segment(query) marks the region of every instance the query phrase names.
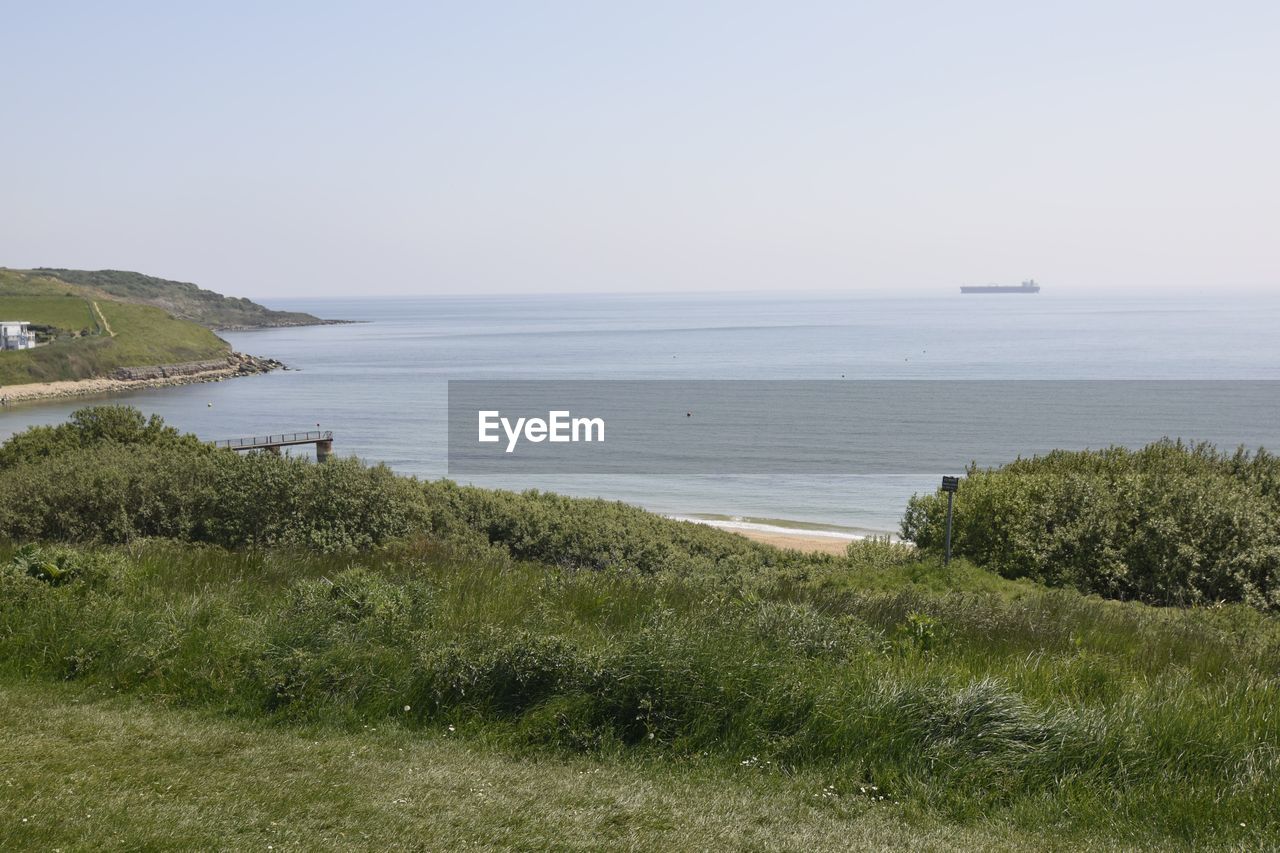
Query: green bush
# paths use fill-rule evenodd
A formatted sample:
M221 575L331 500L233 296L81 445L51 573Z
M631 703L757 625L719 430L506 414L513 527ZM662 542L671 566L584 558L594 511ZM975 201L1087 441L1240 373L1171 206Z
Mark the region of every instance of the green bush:
M89 407L75 411L66 423L53 426L35 426L13 436L0 445L0 471L21 464L57 456L77 450L97 447L105 444L142 445L153 447L183 447L196 453L205 446L193 435L184 435L174 428L165 425L162 419L154 415L148 419L132 407L111 405Z
M1268 609L1280 608L1280 461L1265 452L1220 454L1211 446L1162 441L1135 452L1117 448L1093 452L1057 452L987 471L971 467L956 496L952 550L1009 578L1027 578L1115 598L1170 605L1237 601ZM911 498L901 532L924 549L939 549L944 535L946 500L941 493Z
M359 551L412 534L425 532L451 542L500 547L516 559L536 561L561 568L600 570L619 568L646 573L671 570L749 575L799 558L707 526L673 521L623 503L573 498L534 491L519 493L463 487L448 481L425 483L397 476L383 466L365 466L353 459L334 459L322 465L260 453L240 454L216 449L127 407L97 407L77 411L66 425L30 428L0 447L0 531L11 540L120 543L150 536L234 547L285 546L324 551Z
M91 449L76 449L0 471L0 529L10 540L120 543L147 537L171 538L231 547L283 545L330 551L359 550L421 530L428 521L424 497L414 481L396 477L385 467L366 468L354 460L335 460L323 465L265 455L245 456L200 447L104 443Z
M58 547L41 547L34 544L29 544L17 549L12 558L11 567L27 576L55 586L70 582L90 571L94 561L90 556L70 549Z

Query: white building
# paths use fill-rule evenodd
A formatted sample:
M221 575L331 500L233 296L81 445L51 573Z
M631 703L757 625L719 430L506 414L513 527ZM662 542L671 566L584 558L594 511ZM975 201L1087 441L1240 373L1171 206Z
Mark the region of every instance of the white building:
M25 321L0 321L0 350L12 350L31 349L35 347L35 335L29 329L29 323Z

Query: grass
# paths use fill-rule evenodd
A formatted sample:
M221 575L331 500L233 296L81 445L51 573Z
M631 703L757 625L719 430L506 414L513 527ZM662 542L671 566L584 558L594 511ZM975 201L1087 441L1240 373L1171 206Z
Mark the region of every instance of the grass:
M95 300L114 336L95 334L85 337L59 339L36 349L0 353L0 386L107 376L116 368L172 364L225 357L230 347L209 330L192 322L176 319L156 307L101 299ZM87 327L101 332L82 288L47 278L27 276L11 271L0 271L0 313L22 312L21 319L76 331Z
M488 826L483 844L536 847L563 836L566 848L588 844L611 809L594 810L554 780L542 791L525 769L531 761L556 781L589 766L658 798L633 813L617 811L618 834L600 836L616 846L828 846L866 831L866 845L1043 846L1051 836L1066 845L1263 847L1280 839L1280 734L1274 709L1280 701L1280 623L1245 606L1168 611L991 579L970 566L949 573L927 562L874 567L875 553L817 562L811 575L790 565L746 579L559 570L513 561L494 549L450 547L424 540L355 555L314 556L278 551L238 552L151 542L124 549L57 551L62 584L28 578L20 560L4 572L0 612L0 682L38 691L57 681L145 700L137 714L178 714L183 732L249 730L243 748L271 750L325 728L323 757L395 750L453 749L456 735L485 762L515 788L483 819L472 806L442 799L438 825ZM143 759L157 749L190 778L202 778L201 756L226 756L223 747L165 746L163 736L140 748ZM360 797L397 798L377 759L351 777ZM115 788L145 787L163 776L136 769L115 769ZM326 761L294 758L295 772L321 779L344 776ZM870 809L852 793L875 785L899 811ZM171 818L124 820L125 832L159 831ZM280 807L279 816L333 811L302 799ZM841 801L833 815L808 809L814 794ZM262 778L258 769L239 764L225 778ZM403 838L380 835L368 844L405 844ZM886 574L879 584L862 584L872 571ZM41 713L64 714L61 701Z
M190 322L176 319L157 308L120 302L98 301L98 305L116 336L117 351L113 356L126 366L173 363L219 357L226 354L229 346L209 330Z
M727 770L718 766L515 755L448 731L427 736L391 722L347 732L323 726L282 727L187 710L163 709L125 697L106 697L66 685L0 684L0 833L2 849L257 849L261 850L418 849L703 850L707 849L784 850L909 847L920 850L1062 848L1050 837L988 826L957 827L905 813L901 806L830 789L822 777L789 778L748 767Z
M91 312L88 300L79 296L58 295L40 296L9 296L0 291L0 320L21 320L40 325L45 325L72 332L95 329L97 325L96 319Z

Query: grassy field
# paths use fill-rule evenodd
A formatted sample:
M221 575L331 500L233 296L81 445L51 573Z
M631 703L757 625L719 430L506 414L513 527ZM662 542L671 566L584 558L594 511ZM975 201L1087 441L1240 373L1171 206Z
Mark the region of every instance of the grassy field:
M917 850L1067 848L1050 836L1019 833L1002 826L952 827L866 796L833 793L821 776L788 777L747 767L732 770L693 761L679 763L519 755L447 731L428 735L389 721L351 731L325 726L286 727L145 703L70 686L23 683L0 684L0 848L57 850L220 849L294 850L341 849L792 850L913 848Z
M299 847L346 822L323 822L330 794L361 814L396 814L396 799L441 796L434 820L497 843L537 847L561 830L584 841L610 811L574 805L592 787L561 789L575 771L599 765L620 792L633 783L657 798L615 817L618 844L702 847L721 834L732 845L839 847L838 838L959 846L1094 845L1150 848L1260 846L1280 838L1275 673L1280 666L1280 625L1247 607L1172 612L994 579L969 566L949 575L926 564L868 566L857 557L759 578L757 582L600 572L570 573L425 541L357 555L324 557L149 543L122 550L66 550L44 555L71 572L55 585L30 577L30 557L9 557L0 610L0 677L14 701L44 708L35 722L20 712L10 731L34 739L76 731L75 719L103 720L64 751L69 762L89 750L100 758L74 776L88 786L73 800L95 815L137 807L119 826L125 847L182 819L175 833L249 820L250 812L301 822ZM446 778L487 778L465 767L474 761L511 785L490 814L420 788L402 797L386 780L388 745L457 766ZM246 730L240 747L268 766L292 749L319 740L279 770L297 790L271 793L279 808L256 813L229 780L262 776L240 753L216 745ZM148 711L42 702L43 691L68 680L89 695L135 695ZM202 800L160 794L173 778L200 779L225 760L225 793ZM333 794L316 792L306 781L331 776L329 761L367 753ZM51 770L33 768L27 781L5 794L30 811ZM405 810L403 822L372 830L371 847L426 825ZM116 719L147 719L148 744L118 733ZM706 817L700 825L681 814L680 803ZM216 716L187 717L193 707Z
M218 358L228 355L229 346L212 332L196 323L176 319L156 307L94 298L71 285L39 277L25 276L13 271L0 271L0 315L21 314L13 318L75 331L87 328L94 332L86 337L62 338L33 350L0 352L0 386L105 376L117 368L170 364ZM102 329L91 311L95 301L114 337Z

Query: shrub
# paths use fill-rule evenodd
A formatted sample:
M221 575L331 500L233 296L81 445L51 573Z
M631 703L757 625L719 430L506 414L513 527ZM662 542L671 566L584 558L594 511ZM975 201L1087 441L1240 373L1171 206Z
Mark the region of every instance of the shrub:
M506 548L513 557L565 568L598 570L623 569L648 574L669 570L685 573L707 572L722 576L754 572L804 558L783 553L709 526L672 520L620 502L569 497L532 490L521 493L459 486L447 480L423 484L431 510L433 528L438 535L465 538L475 536Z
M802 559L703 525L675 521L617 502L571 498L534 491L519 493L460 486L448 481L425 483L395 475L384 466L366 466L353 459L334 459L322 465L257 453L241 455L213 448L126 407L97 407L78 411L66 425L28 429L0 447L0 532L12 540L120 543L151 536L232 547L285 546L332 552L364 550L421 531L465 546L499 546L513 557L569 569L704 572L725 576L743 575Z
M1162 441L1135 452L1117 448L1093 452L1057 452L987 471L971 467L956 497L952 550L1009 577L1023 577L1111 597L1161 604L1188 604L1233 601L1271 609L1280 607L1280 462L1266 453L1223 455L1208 446ZM912 497L902 524L902 534L927 550L941 547L947 502L941 494Z
M174 428L165 425L162 419L154 415L148 419L133 407L111 405L89 407L75 411L66 423L53 426L35 426L13 436L0 446L0 470L80 449L109 444L160 446L183 446L195 452L205 446L194 436L181 434Z
M14 567L28 576L56 586L74 579L82 570L81 562L77 553L60 549L55 551L43 549L33 544L29 544L17 550L12 561Z
M846 548L846 556L857 565L864 568L883 569L914 564L921 558L914 544L903 542L895 542L888 538L871 537L871 538L851 540Z
M428 520L424 498L412 481L396 477L384 467L367 468L353 460L338 460L322 465L264 455L239 456L231 452L181 446L149 446L106 443L91 449L75 449L0 471L0 531L13 540L120 543L151 536L235 547L285 545L328 551L359 551L422 529Z

